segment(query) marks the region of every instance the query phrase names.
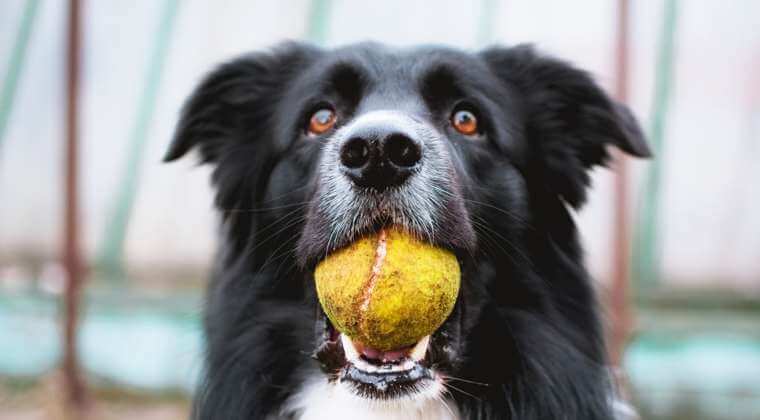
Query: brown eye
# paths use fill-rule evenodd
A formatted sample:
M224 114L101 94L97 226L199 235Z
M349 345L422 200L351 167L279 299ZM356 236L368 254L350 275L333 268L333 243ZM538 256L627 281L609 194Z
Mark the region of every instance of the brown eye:
M331 108L321 108L312 114L307 130L310 135L319 135L325 133L333 127L336 121L336 114Z
M451 119L451 124L456 130L462 134L470 136L478 133L478 124L477 119L474 113L470 111L466 110L458 110L453 113Z

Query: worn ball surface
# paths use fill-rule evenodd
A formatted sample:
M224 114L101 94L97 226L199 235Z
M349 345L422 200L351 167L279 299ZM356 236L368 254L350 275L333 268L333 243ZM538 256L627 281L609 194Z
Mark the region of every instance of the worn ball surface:
M365 237L330 255L317 266L315 272L316 289L323 309L337 330L367 346L383 351L400 349L412 345L441 326L453 309L458 293L460 281L460 267L453 253L426 243L398 229L390 228Z

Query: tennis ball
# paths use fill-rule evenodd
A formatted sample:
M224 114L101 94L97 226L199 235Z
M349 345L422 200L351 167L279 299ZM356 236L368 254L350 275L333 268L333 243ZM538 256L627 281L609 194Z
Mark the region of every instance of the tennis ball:
M458 294L460 279L460 268L456 258L451 252L422 241L396 228L388 228L362 238L330 255L318 264L315 271L315 279L318 298L325 312L337 330L367 346L383 351L395 350L410 346L439 328L452 311Z

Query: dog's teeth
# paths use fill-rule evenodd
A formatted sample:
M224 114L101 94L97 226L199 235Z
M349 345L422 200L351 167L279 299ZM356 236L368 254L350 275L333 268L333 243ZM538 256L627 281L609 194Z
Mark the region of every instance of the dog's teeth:
M360 359L358 350L355 347L351 339L346 335L341 333L340 335L341 341L346 359L351 362L354 363Z
M415 345L410 354L410 358L415 361L422 361L425 357L427 350L430 338L430 336L425 336Z
M381 369L378 367L366 362L365 361L360 359L355 362L354 365L356 367L360 370L369 373L375 373L380 371Z
M378 366L370 363L361 358L359 353L350 337L340 333L340 337L346 360L360 370L369 373L398 372L407 371L413 369L415 364L424 359L429 343L430 336L426 336L417 343L409 354L409 357L399 363L389 363Z

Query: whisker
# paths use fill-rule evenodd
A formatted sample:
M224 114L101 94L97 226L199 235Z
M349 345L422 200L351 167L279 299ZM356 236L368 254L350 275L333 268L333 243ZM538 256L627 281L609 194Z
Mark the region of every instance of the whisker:
M300 206L304 206L311 203L309 201L302 201L304 202L293 203L285 205L279 206L268 207L254 208L240 208L222 209L218 210L224 213L255 213L267 211L278 210L283 209Z
M474 399L482 402L481 398L480 398L461 389L449 383L445 382L443 382L444 386L448 387Z
M280 270L281 270L284 264L288 261L287 256L295 256L295 248L291 248L282 253L281 255L273 259L273 261L280 260L280 263L278 264L274 274L274 278L279 279ZM287 271L283 275L288 275ZM290 267L291 271L294 267Z
M279 219L283 221L281 228L269 235L263 239L256 239L256 244L247 251L247 255L252 255L260 247L265 244L271 239L275 237L290 228L305 220L305 216L301 215L302 216L294 217L290 220L284 222L285 216ZM260 233L264 232L264 231L269 228L277 225L281 223L274 223L271 226L266 228L259 232ZM288 214L292 215L295 211Z
M528 220L517 214L505 208L481 201L465 198L463 198L464 201L469 202L473 204L481 206L495 210L509 217L514 221L518 222L524 227L532 228L532 226Z
M274 262L278 259L288 255L293 249L285 249L279 256L278 253L281 249L287 245L292 245L292 240L285 240L270 254L259 269L260 271L264 271L264 270L270 262Z
M447 380L454 380L463 382L471 384L487 387L491 385L489 384L475 381L462 378L448 375L441 375L441 377Z
M475 215L473 221L479 219L481 222L475 225L490 232L490 234L497 236L495 239L499 239L513 250L513 252L522 258L522 260L532 266L532 261L521 251L520 247L517 246L508 239L502 235L497 231L489 226L486 221L481 218ZM512 255L512 253L507 252L508 255ZM505 251L503 247L501 251Z
M307 183L307 184L303 185L303 186L292 189L287 192L271 198L262 202L262 204L270 203L270 202L283 198L287 197L302 190L310 187L312 185Z
M435 397L434 398L444 406L451 416L452 419L457 417L449 405L443 397L442 395L435 395ZM445 391L445 386L444 389Z
M485 224L477 218L473 218L472 222L474 227L479 234L482 235L482 239L488 244L492 245L497 250L493 250L489 247L481 247L481 250L487 253L487 255L494 259L497 259L501 257L497 252L498 251L512 258L510 251L503 246L501 242L496 239Z

